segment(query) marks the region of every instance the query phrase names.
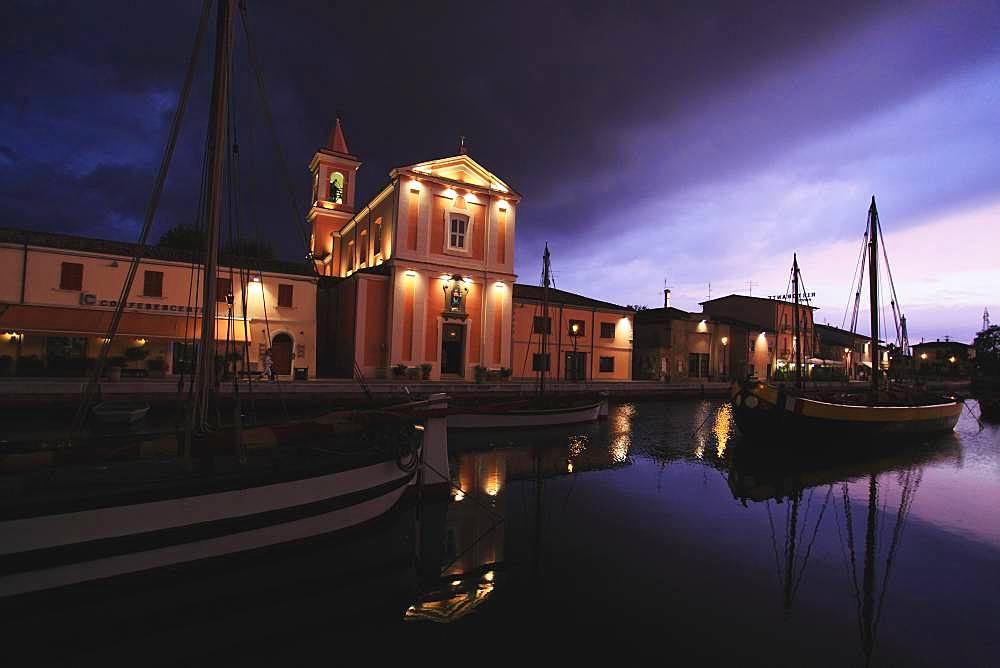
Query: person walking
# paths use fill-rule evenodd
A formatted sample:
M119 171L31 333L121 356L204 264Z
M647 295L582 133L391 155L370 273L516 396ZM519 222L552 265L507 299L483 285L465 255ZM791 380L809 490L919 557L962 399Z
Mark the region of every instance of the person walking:
M263 360L264 374L267 379L271 381L275 381L272 352L270 348L268 348L265 353Z

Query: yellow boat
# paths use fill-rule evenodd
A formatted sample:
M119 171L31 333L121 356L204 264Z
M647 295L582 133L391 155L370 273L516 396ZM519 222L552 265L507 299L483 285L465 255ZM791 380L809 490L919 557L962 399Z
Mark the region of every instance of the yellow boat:
M954 430L964 404L952 396L940 396L914 388L884 385L879 362L873 365L870 390L853 391L848 387L832 390L805 390L802 377L802 345L796 345L796 381L791 387L750 379L734 384L730 393L737 427L747 437L774 442L785 440L804 442L836 439L846 444L850 438L899 435L929 435ZM865 250L862 258L867 257L870 298L871 333L869 344L873 360L880 360L879 344L878 269L880 224L873 195L868 213ZM791 280L795 304L794 321L794 341L800 341L799 302L801 279L797 259L793 259ZM905 319L900 315L900 348L907 350ZM856 294L853 330L856 322L862 284L859 280ZM899 314L893 286L893 315Z
M804 396L784 387L752 380L733 384L731 396L737 426L744 435L753 438L776 438L784 434L799 440L815 439L823 440L873 436L941 433L953 430L962 411L963 403L953 397L883 392L873 402L868 392L859 397L841 393L830 395Z

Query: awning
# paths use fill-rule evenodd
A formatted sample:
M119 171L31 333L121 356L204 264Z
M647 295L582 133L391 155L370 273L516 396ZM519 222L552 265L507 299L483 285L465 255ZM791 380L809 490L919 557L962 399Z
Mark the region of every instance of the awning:
M859 364L865 367L870 368L872 367L872 364L870 362L864 361L860 361Z
M822 366L844 366L844 362L840 360L827 359L819 358L811 358L806 361L810 364Z
M80 308L11 304L0 312L0 329L26 333L85 336L105 336L112 319L113 311L93 308ZM141 312L127 310L123 313L116 336L182 340L200 336L201 318ZM228 338L233 341L245 341L243 322L238 320L233 322L233 329ZM222 341L227 339L227 320L216 319L216 339Z

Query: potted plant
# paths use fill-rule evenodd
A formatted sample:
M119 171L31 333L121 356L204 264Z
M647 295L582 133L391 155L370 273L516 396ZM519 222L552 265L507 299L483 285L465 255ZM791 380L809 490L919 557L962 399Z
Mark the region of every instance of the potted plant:
M407 365L400 363L392 367L393 376L396 378L403 378L407 370Z
M421 367L415 367L407 367L406 373L406 377L411 380L419 380L421 376Z
M499 375L501 380L507 382L511 377L512 373L512 369L505 367L501 367L499 371Z
M126 358L123 356L116 356L108 358L108 376L111 381L119 381L122 376L122 370L126 365Z
M146 365L149 372L150 377L159 378L164 378L167 370L167 365L166 360L162 357L157 357L148 360Z
M430 376L433 366L429 363L424 363L420 365L422 380L429 380Z
M483 383L486 379L488 369L484 366L480 365L476 365L474 372L475 383Z

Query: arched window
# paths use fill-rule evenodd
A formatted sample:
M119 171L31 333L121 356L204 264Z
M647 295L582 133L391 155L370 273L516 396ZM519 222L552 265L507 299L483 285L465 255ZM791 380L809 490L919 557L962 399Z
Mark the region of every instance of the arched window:
M343 204L344 188L345 179L342 173L334 171L330 173L329 180L329 193L328 200L336 204Z

